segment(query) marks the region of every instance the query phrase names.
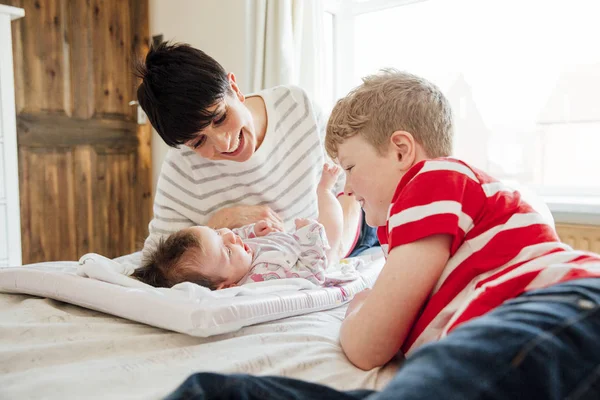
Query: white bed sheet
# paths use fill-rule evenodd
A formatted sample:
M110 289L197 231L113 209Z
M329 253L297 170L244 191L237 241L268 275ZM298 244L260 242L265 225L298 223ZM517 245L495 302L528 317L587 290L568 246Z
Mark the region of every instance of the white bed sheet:
M346 306L246 327L232 333L204 338L194 337L150 326L54 300L19 294L0 294L0 399L155 399L163 397L175 389L191 373L202 371L284 376L322 383L343 390L360 388L381 389L392 377L398 365L393 364L366 372L356 368L345 357L339 345L338 336Z

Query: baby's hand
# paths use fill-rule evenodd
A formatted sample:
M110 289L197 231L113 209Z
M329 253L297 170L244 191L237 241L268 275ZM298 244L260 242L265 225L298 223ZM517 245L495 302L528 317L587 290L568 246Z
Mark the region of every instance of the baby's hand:
M268 220L259 220L254 226L254 232L257 237L260 237L265 236L270 233L278 231L283 231L276 225L272 224L272 222Z
M313 222L312 220L304 218L296 218L295 221L296 230L297 230L310 224Z
M322 173L320 181L318 185L319 189L328 190L332 189L341 171L341 168L335 164L331 165L326 163L324 164Z

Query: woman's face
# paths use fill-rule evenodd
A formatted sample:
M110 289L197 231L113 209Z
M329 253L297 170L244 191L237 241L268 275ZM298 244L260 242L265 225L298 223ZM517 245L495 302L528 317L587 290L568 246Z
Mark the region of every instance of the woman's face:
M222 101L210 107L207 111L216 115L211 124L197 134L195 138L190 140L184 144L203 158L211 160L225 160L237 162L248 161L257 148L257 137L252 115L246 106L244 96L235 82L235 78L231 73L229 77L232 91L226 94Z

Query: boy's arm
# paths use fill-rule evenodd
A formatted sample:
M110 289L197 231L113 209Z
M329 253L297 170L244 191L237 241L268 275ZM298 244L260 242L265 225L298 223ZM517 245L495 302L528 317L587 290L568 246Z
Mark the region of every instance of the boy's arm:
M351 304L352 309L348 314L341 327L340 339L343 350L350 361L365 371L384 364L396 355L407 336L412 325L441 275L450 255L451 236L446 234L438 234L396 247L392 250L382 271L373 288L366 296L358 298L358 304Z

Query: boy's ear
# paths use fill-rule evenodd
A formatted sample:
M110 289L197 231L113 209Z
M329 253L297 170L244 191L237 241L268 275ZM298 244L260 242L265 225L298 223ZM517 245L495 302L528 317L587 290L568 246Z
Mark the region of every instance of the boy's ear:
M390 138L390 143L392 150L395 154L401 170L406 170L413 166L414 164L416 152L415 140L411 133L404 131L395 131Z
M231 89L241 102L244 102L245 98L245 97L241 91L236 81L236 79L235 75L231 72L227 74Z

